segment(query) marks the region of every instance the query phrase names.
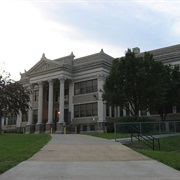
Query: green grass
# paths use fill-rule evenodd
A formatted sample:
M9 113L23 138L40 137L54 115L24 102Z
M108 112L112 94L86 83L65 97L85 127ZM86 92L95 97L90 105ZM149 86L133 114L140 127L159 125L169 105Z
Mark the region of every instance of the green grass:
M176 137L172 137L164 138L160 139L161 149L161 151L155 151L147 149L143 149L133 148L129 143L128 147L132 148L140 153L141 153L151 158L163 163L180 171L180 136L174 136Z
M17 134L2 134L4 135L0 135L0 174L4 172L13 167L19 163L29 158L43 147L51 138L51 136L46 134L35 134L31 135Z
M125 145L140 153L145 155L149 157L165 164L171 167L180 171L180 136L176 136L172 137L162 138L160 139L161 151L154 151L148 148L144 145L140 144L136 141L132 143L126 143ZM92 133L88 135L109 139L113 139L114 138L114 134L112 133ZM121 138L125 137L129 137L129 134L122 135L124 134L119 134L120 139Z

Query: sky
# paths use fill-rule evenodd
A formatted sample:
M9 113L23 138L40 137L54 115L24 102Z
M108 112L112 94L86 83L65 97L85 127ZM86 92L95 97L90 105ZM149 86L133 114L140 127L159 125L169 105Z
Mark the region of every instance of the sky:
M160 48L175 45L180 43L180 0L93 0L0 0L0 69L4 69L10 73L13 80L20 80L20 72L28 71L31 68L41 59L43 52L47 58L52 60L69 55L73 52L76 58L100 52L101 48L109 55L115 58L123 56L128 48L140 47L141 52Z

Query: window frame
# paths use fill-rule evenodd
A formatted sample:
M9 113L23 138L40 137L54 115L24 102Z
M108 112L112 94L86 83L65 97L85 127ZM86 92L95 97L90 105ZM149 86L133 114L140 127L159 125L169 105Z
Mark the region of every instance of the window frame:
M98 83L97 79L91 79L93 80L89 80L75 83L74 86L74 95L79 95L91 93L97 92Z
M79 104L74 105L74 118L77 118L90 117L98 116L98 103L96 102L92 102L94 103Z

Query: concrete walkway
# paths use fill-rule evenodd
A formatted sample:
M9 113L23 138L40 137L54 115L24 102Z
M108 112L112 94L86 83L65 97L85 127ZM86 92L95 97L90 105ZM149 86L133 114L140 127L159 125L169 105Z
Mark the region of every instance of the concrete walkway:
M0 176L0 180L180 180L180 172L173 169L163 164L139 154L132 150L126 147L119 143L108 140L93 137L84 135L63 135L52 135L52 140L46 145L37 153L32 157L28 160L23 162L1 175Z

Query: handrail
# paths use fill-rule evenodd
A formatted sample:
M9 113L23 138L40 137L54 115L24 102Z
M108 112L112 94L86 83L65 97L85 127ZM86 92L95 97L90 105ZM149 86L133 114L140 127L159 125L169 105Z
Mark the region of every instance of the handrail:
M131 124L131 142L133 141L133 137L134 137L140 142L153 149L154 151L156 147L160 152L160 143L159 138L155 138L155 137L151 135L146 133L144 130L140 130L137 126L132 126ZM134 130L137 134L137 136L133 134L133 132ZM157 146L155 142L155 141L157 141ZM145 141L142 141L143 140Z

